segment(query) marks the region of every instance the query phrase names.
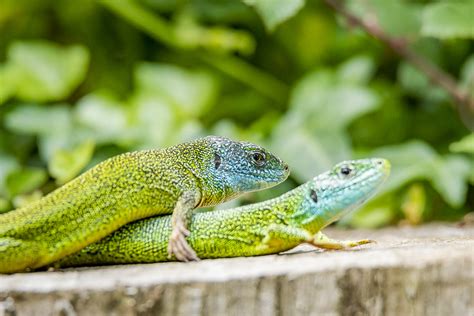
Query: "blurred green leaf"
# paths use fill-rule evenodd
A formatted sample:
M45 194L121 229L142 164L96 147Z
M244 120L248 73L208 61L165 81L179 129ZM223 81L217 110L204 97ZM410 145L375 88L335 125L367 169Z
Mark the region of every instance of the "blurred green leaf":
M4 104L7 100L15 94L16 87L18 79L19 73L11 64L1 64L0 67L0 105Z
M21 104L17 106L5 116L5 126L10 130L19 133L26 134L41 135L61 132L62 134L69 129L71 125L71 117L70 108L66 105L62 104L51 106L42 106L35 104Z
M383 196L385 197L378 198L372 201L367 204L361 209L357 211L351 215L346 219L342 219L341 222L345 223L349 223L353 227L370 229L379 228L388 225L392 223L396 217L396 213L393 206L393 197L389 196Z
M89 56L88 52L83 46L75 45L67 47L63 47L56 44L44 41L30 41L26 42L16 42L12 44L8 50L8 63L15 67L18 73L18 77L16 81L16 95L21 99L27 101L36 101L40 102L61 100L67 97L83 80L87 71Z
M172 65L147 63L142 63L136 68L135 75L135 81L138 88L152 94L158 94L165 98L184 113L193 116L198 116L206 111L215 101L217 94L217 84L213 77L208 73L200 70L187 70L183 68Z
M5 212L9 210L10 210L11 207L9 201L7 199L0 197L0 214Z
M365 84L369 82L373 75L375 71L375 67L374 62L370 57L366 56L357 56L341 64L339 67L337 75L340 80L345 82L357 84Z
M102 93L94 93L85 96L79 100L74 110L74 117L76 122L87 129L85 132L86 133L98 143L118 143L128 137L127 135L129 123L130 110L123 104L110 94Z
M451 1L438 2L427 4L423 10L422 19L422 27L421 31L423 35L444 39L453 38L474 38L474 19L473 21L474 3L472 0L449 0Z
M407 62L401 62L398 68L398 74L397 72L398 79L402 87L410 94L427 99L433 101L446 100L448 97L447 93L442 89L437 86L432 85L424 73L421 72L417 69Z
M19 164L17 160L12 156L2 154L1 156L0 154L0 195L6 196L8 192L7 191L6 180L9 175L10 174L16 170L18 170L20 165Z
M23 207L29 204L38 200L43 197L43 193L39 190L36 190L30 193L16 195L13 199L13 204L14 208L18 208Z
M69 130L61 132L40 135L38 139L38 148L40 156L43 162L47 163L51 160L53 156L58 150L70 148L76 141L76 137L73 136Z
M421 26L420 17L420 5L401 0L368 0L364 1L356 0L348 0L349 9L364 19L375 19L376 23L387 33L393 36L403 36L415 39L419 32Z
M138 148L158 148L170 145L171 138L178 124L178 120L176 110L168 101L152 93L137 92L130 98L130 103L133 109L132 127L130 133L134 138Z
M67 182L79 174L82 169L86 166L91 159L94 151L95 145L93 141L86 141L75 148L71 150L57 150L48 164L49 173L55 178L57 183L61 185Z
M451 152L458 153L467 153L474 154L474 133L471 133L460 140L451 144L449 148Z
M266 27L269 31L273 31L277 26L293 16L303 7L305 3L304 0L243 0L247 5L255 7L256 10L262 18L264 23Z
M360 75L360 81L347 78L347 69L356 64L358 60L350 61L334 71L319 70L306 75L295 87L291 95L290 108L287 115L283 117L274 130L272 137L272 148L283 148L287 149L280 155L293 167L292 175L301 182L306 181L315 175L328 169L337 162L347 159L351 156L351 146L346 130L347 125L357 118L375 109L378 105L378 95L363 83L368 78L362 79L365 75Z
M38 188L46 182L48 178L47 172L41 168L26 167L26 168L19 169L12 172L6 177L6 185L7 191L10 197L13 197L20 194L29 192L34 190Z
M460 207L465 200L467 191L467 181L470 171L470 163L466 158L459 156L452 155L440 156L426 143L419 141L411 141L406 143L397 145L383 147L376 149L369 156L386 158L392 162L392 170L391 175L382 190L383 194L400 188L404 185L416 180L428 180L449 205L455 208Z
M433 161L430 172L431 176L427 175L434 188L441 194L447 203L453 207L458 208L465 202L467 191L467 182L471 169L471 165L467 159L458 155L447 155Z

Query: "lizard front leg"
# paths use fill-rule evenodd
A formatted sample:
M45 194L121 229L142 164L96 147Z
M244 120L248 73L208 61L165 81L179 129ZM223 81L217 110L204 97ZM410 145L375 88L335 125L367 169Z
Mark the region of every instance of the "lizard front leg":
M279 251L284 251L292 248L302 243L311 242L312 238L311 234L307 231L303 229L295 227L279 224L273 224L268 227L265 236L258 247L259 250L273 249L277 249Z
M314 236L310 243L318 248L335 250L346 249L361 245L371 243L375 241L367 239L357 240L335 240L328 237L321 232L317 232Z
M186 191L178 199L172 214L171 222L172 224L172 233L171 233L168 245L168 257L170 260L173 254L180 261L195 261L199 260L195 252L191 247L186 240L186 237L190 234L188 227L193 211L198 202L200 195L198 192L192 191Z

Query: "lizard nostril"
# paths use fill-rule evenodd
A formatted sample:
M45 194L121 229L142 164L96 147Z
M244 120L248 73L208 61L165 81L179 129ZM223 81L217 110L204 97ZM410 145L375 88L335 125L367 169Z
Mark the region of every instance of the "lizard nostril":
M286 163L284 166L284 170L287 171L289 171L289 167Z

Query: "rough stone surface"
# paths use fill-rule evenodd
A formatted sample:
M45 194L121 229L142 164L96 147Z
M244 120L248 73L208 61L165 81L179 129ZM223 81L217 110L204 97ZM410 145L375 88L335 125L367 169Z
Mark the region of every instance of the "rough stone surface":
M205 260L195 263L167 263L74 269L61 271L0 275L0 315L246 315L474 315L474 227L460 227L445 225L430 225L417 228L392 228L376 231L354 231L326 230L328 236L343 239L371 238L379 242L348 251L319 251L307 246L301 246L287 254L247 258Z

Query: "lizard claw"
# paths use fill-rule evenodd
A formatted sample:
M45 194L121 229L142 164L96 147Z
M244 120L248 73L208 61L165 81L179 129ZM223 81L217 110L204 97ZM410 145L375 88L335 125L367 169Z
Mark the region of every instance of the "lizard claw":
M181 221L178 221L172 231L168 245L168 258L171 258L173 254L177 260L186 262L191 261L198 261L199 259L196 253L188 243L185 237L190 236L190 231L185 227Z

